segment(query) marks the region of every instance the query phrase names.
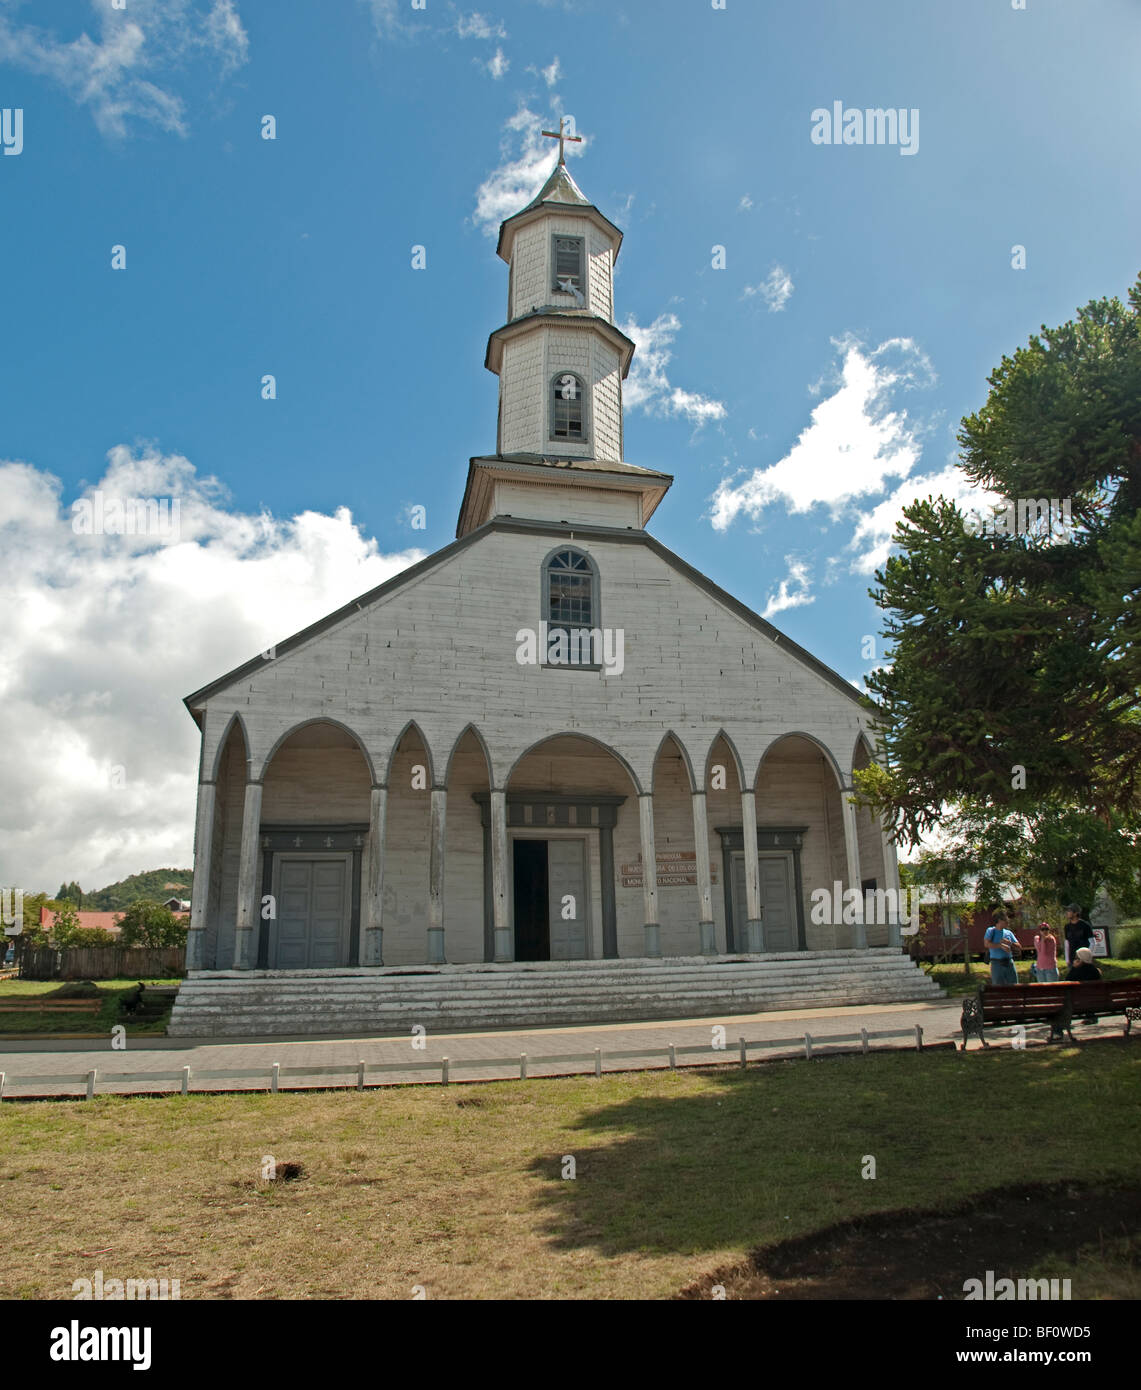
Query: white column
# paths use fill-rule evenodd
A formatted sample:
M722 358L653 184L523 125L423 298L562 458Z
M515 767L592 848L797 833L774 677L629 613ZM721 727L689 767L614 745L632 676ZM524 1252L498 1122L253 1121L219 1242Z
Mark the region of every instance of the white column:
M705 790L701 789L691 793L696 863L696 875L699 903L699 933L701 954L716 954L716 940L713 914L706 797Z
M746 939L745 950L750 953L759 953L764 951L763 925L761 916L755 791L750 788L741 791L744 860L747 908Z
M902 947L901 919L907 915L900 899L900 887L896 848L888 830L881 828L883 849L886 887L895 892L895 901L901 905L899 911L890 914L888 924L888 945L897 948ZM911 925L909 920L906 925Z
M262 782L250 780L246 783L240 850L234 965L236 969L256 969L260 918L260 885L258 879L260 860L260 816L262 796Z
M492 895L494 938L494 961L505 962L513 959L511 931L508 916L507 869L508 849L506 818L506 792L502 790L491 790L490 796Z
M364 900L362 904L362 920L357 962L362 966L379 966L383 964L383 916L382 897L383 891L387 788L373 786L370 796L370 823L367 843Z
M857 949L864 949L867 945L859 857L858 831L856 809L849 801L853 788L841 788L841 802L845 842L848 887L855 890L858 900L855 912L855 921L851 929L851 947Z
M444 921L444 887L446 824L446 788L434 787L431 792L430 818L429 888L428 911L428 964L441 964L446 963Z
M187 940L186 964L188 972L205 969L205 946L210 884L216 788L214 782L201 782L198 788L194 850L191 916Z
M660 957L661 952L657 902L656 861L652 793L639 793L639 822L643 871L644 927L645 953L647 957Z

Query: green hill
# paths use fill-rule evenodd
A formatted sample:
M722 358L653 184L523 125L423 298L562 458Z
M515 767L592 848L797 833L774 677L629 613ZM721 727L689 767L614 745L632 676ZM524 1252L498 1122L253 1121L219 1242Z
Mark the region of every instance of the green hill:
M140 898L162 901L175 896L188 900L191 895L193 877L191 869L161 868L128 876L123 880L96 891L83 893L83 910L121 911ZM170 889L169 884L180 885Z

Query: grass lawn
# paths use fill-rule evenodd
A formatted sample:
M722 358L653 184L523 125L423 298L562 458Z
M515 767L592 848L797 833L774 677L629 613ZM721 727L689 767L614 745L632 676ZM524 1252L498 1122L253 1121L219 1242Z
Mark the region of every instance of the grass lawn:
M989 964L972 961L970 975L965 974L961 960L957 962L923 966L926 972L951 995L974 993L979 986L990 982ZM1113 979L1141 975L1141 959L1120 959L1108 958L1095 958L1104 978ZM1032 955L1015 962L1019 983L1030 983L1029 971L1032 960ZM1064 980L1065 970L1064 964L1058 968Z
M1070 1275L1074 1297L1141 1297L1138 1245L1118 1231L1110 1189L1141 1186L1141 1046L1117 1041L1076 1048L877 1054L719 1070L332 1093L206 1096L3 1104L0 1108L0 1195L7 1231L0 1250L0 1297L67 1298L80 1276L179 1278L183 1298L409 1298L418 1284L433 1298L662 1298L714 1271L739 1264L750 1251L875 1212L941 1212L989 1188L1066 1180L1089 1186L1079 1240L1026 1251L1020 1276ZM264 1155L304 1166L297 1181L266 1183L259 1173ZM1039 1231L1050 1231L1050 1203L1013 1198ZM868 1154L877 1160L875 1180L860 1176ZM561 1176L566 1156L576 1160L574 1180Z
M128 1035L164 1035L168 1016L143 1022L121 1014L119 1004L121 997L140 982L133 979L111 979L96 982L101 1000L101 1010L97 1013L77 1012L73 1011L0 1013L0 1036L15 1034L107 1034L114 1025L123 1024ZM63 981L0 980L0 1001L7 999L25 999L49 994L58 989ZM177 980L167 978L144 980L143 984L166 985L178 984Z

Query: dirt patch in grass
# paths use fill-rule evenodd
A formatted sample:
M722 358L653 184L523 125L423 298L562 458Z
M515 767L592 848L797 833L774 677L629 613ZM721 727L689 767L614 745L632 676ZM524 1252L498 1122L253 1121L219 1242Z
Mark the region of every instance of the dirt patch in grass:
M1122 1279L1119 1297L1136 1297L1141 1286L1141 1182L1115 1186L1062 1182L992 1189L950 1210L906 1210L863 1216L753 1252L744 1264L711 1273L682 1290L681 1299L709 1299L718 1285L727 1300L963 1300L965 1282L993 1272L994 1279L1071 1278L1071 1297L1084 1298L1079 1271L1086 1261L1103 1262L1110 1251Z

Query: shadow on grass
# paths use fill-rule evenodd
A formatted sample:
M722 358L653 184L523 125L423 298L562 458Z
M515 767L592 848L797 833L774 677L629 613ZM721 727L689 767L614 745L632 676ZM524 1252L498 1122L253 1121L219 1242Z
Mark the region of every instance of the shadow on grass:
M574 1127L582 1141L533 1164L548 1237L558 1249L590 1248L606 1258L633 1251L653 1255L754 1249L878 1212L948 1209L994 1186L1104 1177L1127 1183L1141 1175L1141 1110L1135 1103L1141 1072L1141 1046L1112 1040L1095 1046L1019 1052L902 1054L766 1064L740 1073L722 1071L662 1077L661 1089L588 1112ZM567 1155L576 1159L574 1180L564 1177Z

